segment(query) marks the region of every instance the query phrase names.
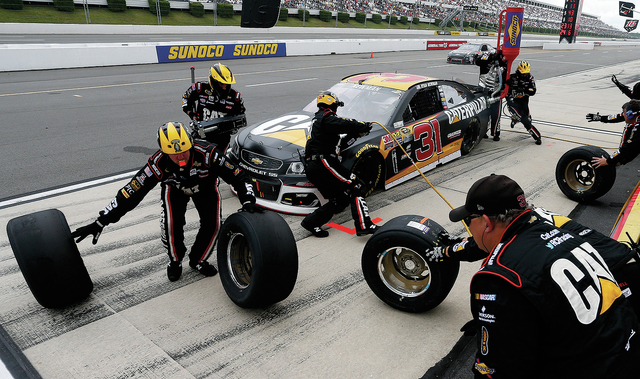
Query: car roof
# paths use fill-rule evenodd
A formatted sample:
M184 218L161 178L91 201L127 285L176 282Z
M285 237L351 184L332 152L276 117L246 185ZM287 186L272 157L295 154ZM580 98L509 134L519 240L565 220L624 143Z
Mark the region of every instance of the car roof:
M401 90L405 91L417 84L429 81L439 80L436 78L411 74L395 73L386 73L376 72L374 73L362 73L349 76L342 79L342 82L352 83L356 83L364 85L369 85L382 87Z

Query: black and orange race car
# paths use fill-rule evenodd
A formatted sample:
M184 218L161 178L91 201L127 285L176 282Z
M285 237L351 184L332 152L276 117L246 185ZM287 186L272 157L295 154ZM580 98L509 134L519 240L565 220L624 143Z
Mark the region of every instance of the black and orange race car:
M338 116L364 121L374 121L386 127L375 124L369 135L359 139L341 154L343 163L367 184L366 193L370 194L376 188L388 189L419 175L411 160L424 172L469 153L485 135L489 124L489 100L479 88L454 81L401 73L362 73L346 77L330 88L345 105L337 110ZM252 177L258 205L278 212L301 215L307 214L326 201L313 185L306 178L302 161L305 146L317 107L315 97L304 109L243 128L236 136L227 153Z

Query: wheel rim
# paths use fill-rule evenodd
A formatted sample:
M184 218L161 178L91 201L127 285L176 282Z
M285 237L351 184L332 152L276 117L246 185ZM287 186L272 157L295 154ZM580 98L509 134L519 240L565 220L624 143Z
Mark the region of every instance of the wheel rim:
M251 284L252 270L252 262L251 253L247 239L242 233L234 233L230 238L227 250L227 265L231 278L236 286L241 289L247 288Z
M431 273L430 268L426 260L415 251L405 247L394 247L384 251L380 256L378 260L378 272L382 281L388 289L395 293L404 297L417 297L426 292L430 285L431 281Z
M589 190L594 185L596 176L595 169L585 160L579 159L572 161L566 166L565 173L565 180L567 185L574 191L578 193L582 193Z
M478 129L476 125L470 123L463 136L462 147L462 151L470 152L474 147L478 137Z

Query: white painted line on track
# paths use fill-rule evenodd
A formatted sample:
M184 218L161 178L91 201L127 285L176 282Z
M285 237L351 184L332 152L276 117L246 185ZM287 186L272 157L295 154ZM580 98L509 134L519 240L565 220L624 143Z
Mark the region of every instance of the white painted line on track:
M38 200L47 197L61 194L98 185L111 182L122 179L128 178L134 175L138 171L131 171L133 172L124 173L112 176L94 180L87 182L47 191L0 202L0 208L11 206L30 201Z
M247 85L244 87L253 87L269 85L280 84L292 83L297 82L306 81L317 80L317 78L309 78L307 79L292 80L286 81L275 82L256 84Z

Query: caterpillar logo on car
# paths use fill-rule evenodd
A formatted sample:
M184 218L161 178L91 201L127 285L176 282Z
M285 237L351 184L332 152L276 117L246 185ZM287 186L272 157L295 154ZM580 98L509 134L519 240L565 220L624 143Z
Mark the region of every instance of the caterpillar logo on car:
M448 118L450 124L466 119L470 118L479 114L483 110L487 109L487 105L486 98L482 97L475 100L466 104L453 108L445 110L444 111Z

